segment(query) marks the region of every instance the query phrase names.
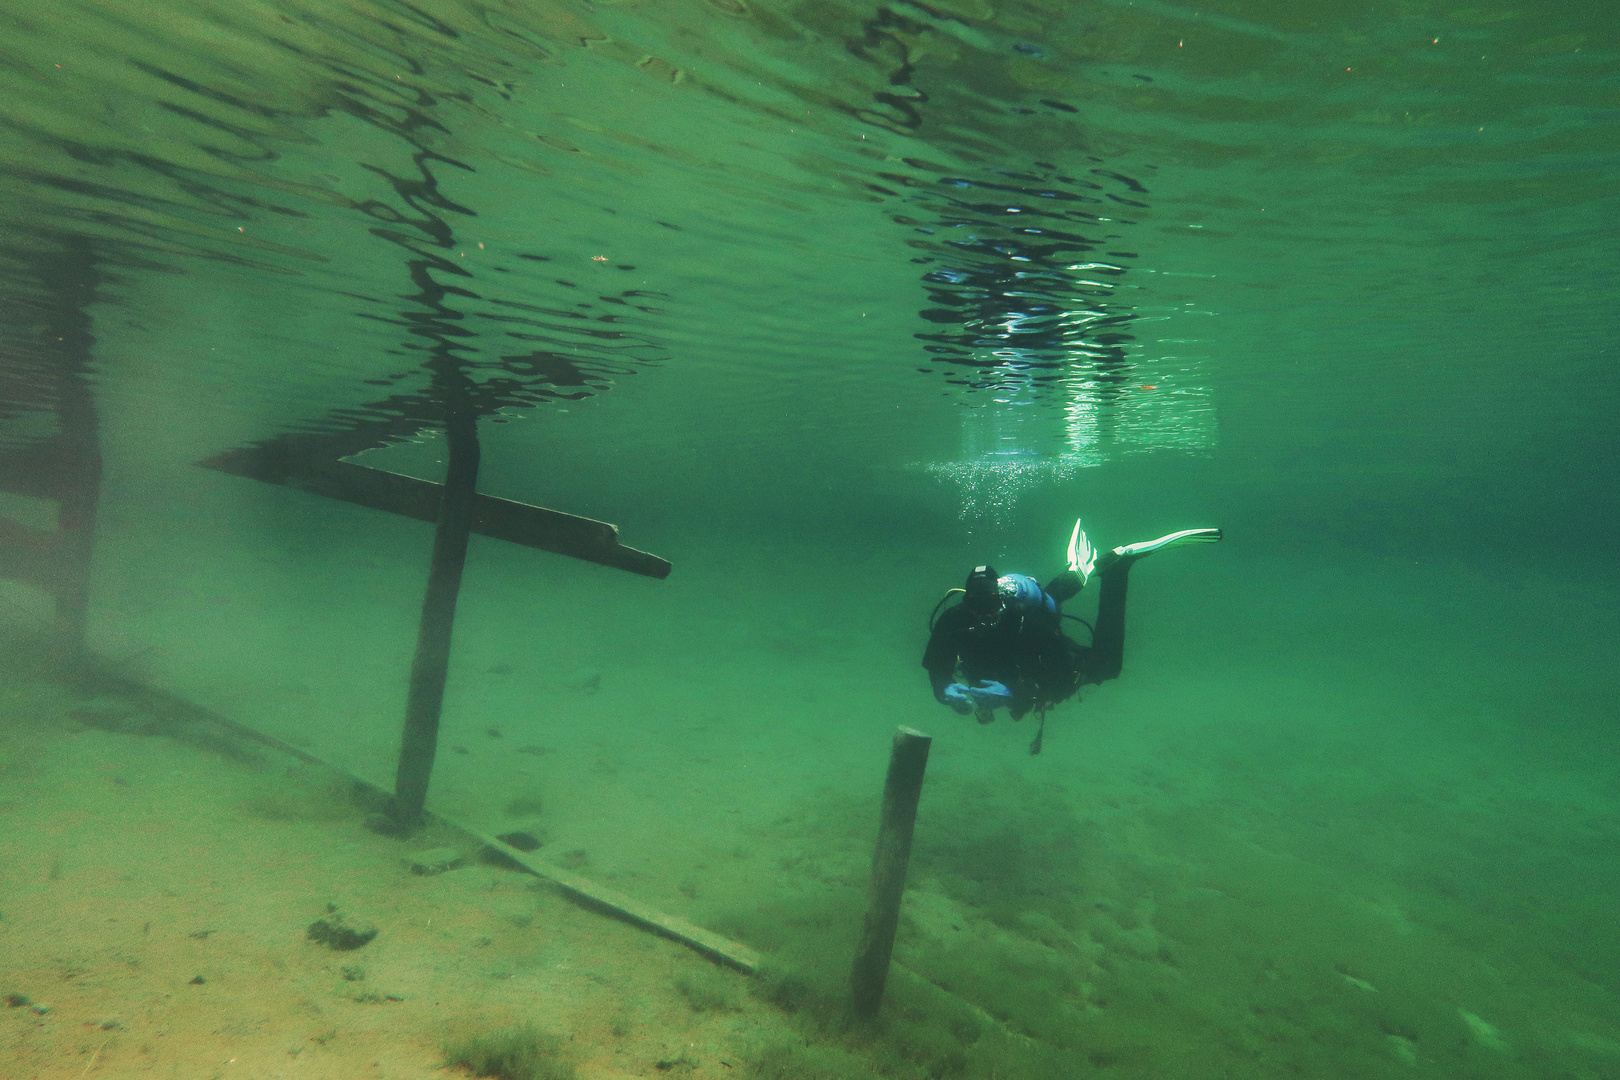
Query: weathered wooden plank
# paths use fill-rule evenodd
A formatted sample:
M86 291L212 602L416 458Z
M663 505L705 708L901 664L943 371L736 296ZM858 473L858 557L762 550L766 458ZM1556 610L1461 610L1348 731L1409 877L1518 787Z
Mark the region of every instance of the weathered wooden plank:
M557 885L564 893L575 900L682 943L710 959L749 974L758 972L761 956L745 946L597 884L577 874L547 862L430 808L428 814L451 828L490 847L524 869ZM205 723L227 730L245 740L267 746L350 781L386 798L388 792L302 749L194 703L178 695L148 685L103 666L93 673L99 690L122 695L141 708L180 718L191 723Z
M553 883L575 899L605 910L653 932L677 940L711 959L748 974L756 973L760 964L760 956L749 948L593 882L579 875L515 848L496 838L479 832L437 813L440 820L478 839L507 858Z
M250 450L236 450L204 460L198 465L231 474L296 488L338 500L431 523L437 521L442 484L347 462L302 463L292 470L285 461ZM617 528L609 523L481 494L475 497L472 531L477 534L662 579L670 574L671 564L660 557L619 544Z

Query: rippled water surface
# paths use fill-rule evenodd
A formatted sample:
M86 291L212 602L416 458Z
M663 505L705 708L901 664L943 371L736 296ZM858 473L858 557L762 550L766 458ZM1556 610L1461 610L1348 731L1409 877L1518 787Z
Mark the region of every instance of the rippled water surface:
M622 542L674 563L666 582L475 536L463 587L430 808L494 833L521 823L613 887L768 951L814 986L843 984L807 958L845 954L843 912L857 911L889 732L903 722L937 736L897 958L1015 1042L850 1050L885 1075L1074 1076L1605 1076L1620 1068L1613 736L1620 221L1620 30L1603 7L1060 0L416 0L60 0L47 6L0 0L0 517L0 627L19 650L63 631L60 586L28 569L51 529L94 539L84 621L94 656L386 788L391 785L433 531L428 525L197 464L244 452L444 478L446 410L478 417L483 492L617 523ZM980 728L933 703L918 667L929 607L976 562L1051 574L1077 513L1104 547L1199 524L1227 530L1221 546L1163 555L1137 573L1126 677L1059 713L1039 758L1010 721ZM782 1053L749 1064L759 1076L824 1075Z

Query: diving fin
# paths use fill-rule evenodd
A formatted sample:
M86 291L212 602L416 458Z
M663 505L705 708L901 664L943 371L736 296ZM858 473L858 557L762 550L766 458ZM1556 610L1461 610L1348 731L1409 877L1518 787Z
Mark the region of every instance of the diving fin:
M1163 536L1152 540L1115 548L1112 553L1123 558L1136 558L1158 550L1184 543L1203 542L1215 542L1222 539L1222 531L1218 528L1205 528L1184 530Z
M1081 520L1077 519L1067 549L1068 569L1078 575L1083 586L1095 568L1097 554L1081 527Z

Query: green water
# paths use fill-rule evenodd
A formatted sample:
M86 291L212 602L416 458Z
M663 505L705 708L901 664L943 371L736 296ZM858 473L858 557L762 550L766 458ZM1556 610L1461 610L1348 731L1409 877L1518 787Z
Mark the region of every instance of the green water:
M752 1076L1170 1077L1608 1077L1620 1069L1615 576L1620 44L1610 11L1580 3L1456 9L1417 3L903 2L224 2L0 4L0 452L39 447L65 424L59 374L82 362L103 462L87 631L92 650L129 673L384 786L391 784L432 534L423 524L194 466L212 455L294 433L387 430L362 462L437 481L445 466L429 373L457 368L485 396L480 490L618 524L622 541L674 563L664 582L474 536L463 584L430 807L493 833L529 827L618 890L768 953L754 991L800 1033L741 1064ZM929 609L975 563L1051 575L1077 514L1102 547L1218 524L1225 542L1155 555L1134 573L1125 675L1054 711L1040 757L1028 755L1029 723L979 726L934 703L919 665ZM891 731L902 723L934 735L887 1015L878 1029L850 1026L842 1005ZM0 637L22 656L48 635L52 603L33 585L0 580ZM3 516L49 529L56 509L11 478L0 477Z

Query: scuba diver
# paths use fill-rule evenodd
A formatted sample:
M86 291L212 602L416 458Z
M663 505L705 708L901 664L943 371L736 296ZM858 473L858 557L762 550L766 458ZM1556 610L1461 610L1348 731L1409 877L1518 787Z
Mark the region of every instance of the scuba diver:
M1214 528L1183 530L1152 540L1116 548L1098 555L1077 520L1068 547L1068 569L1042 588L1034 579L1020 574L999 575L991 565L975 566L962 589L950 589L930 618L931 635L923 659L936 699L963 715L975 713L980 724L993 721L995 708L1006 707L1015 721L1034 710L1041 721L1029 753L1040 754L1047 708L1071 697L1083 685L1094 685L1118 677L1122 670L1128 574L1132 565L1144 556L1177 544L1220 541L1222 531ZM1079 593L1094 572L1102 580L1095 626L1061 611L1062 604ZM1062 632L1064 617L1079 622L1092 631L1089 646L1079 644ZM954 593L963 593L961 602L940 613L940 607Z

